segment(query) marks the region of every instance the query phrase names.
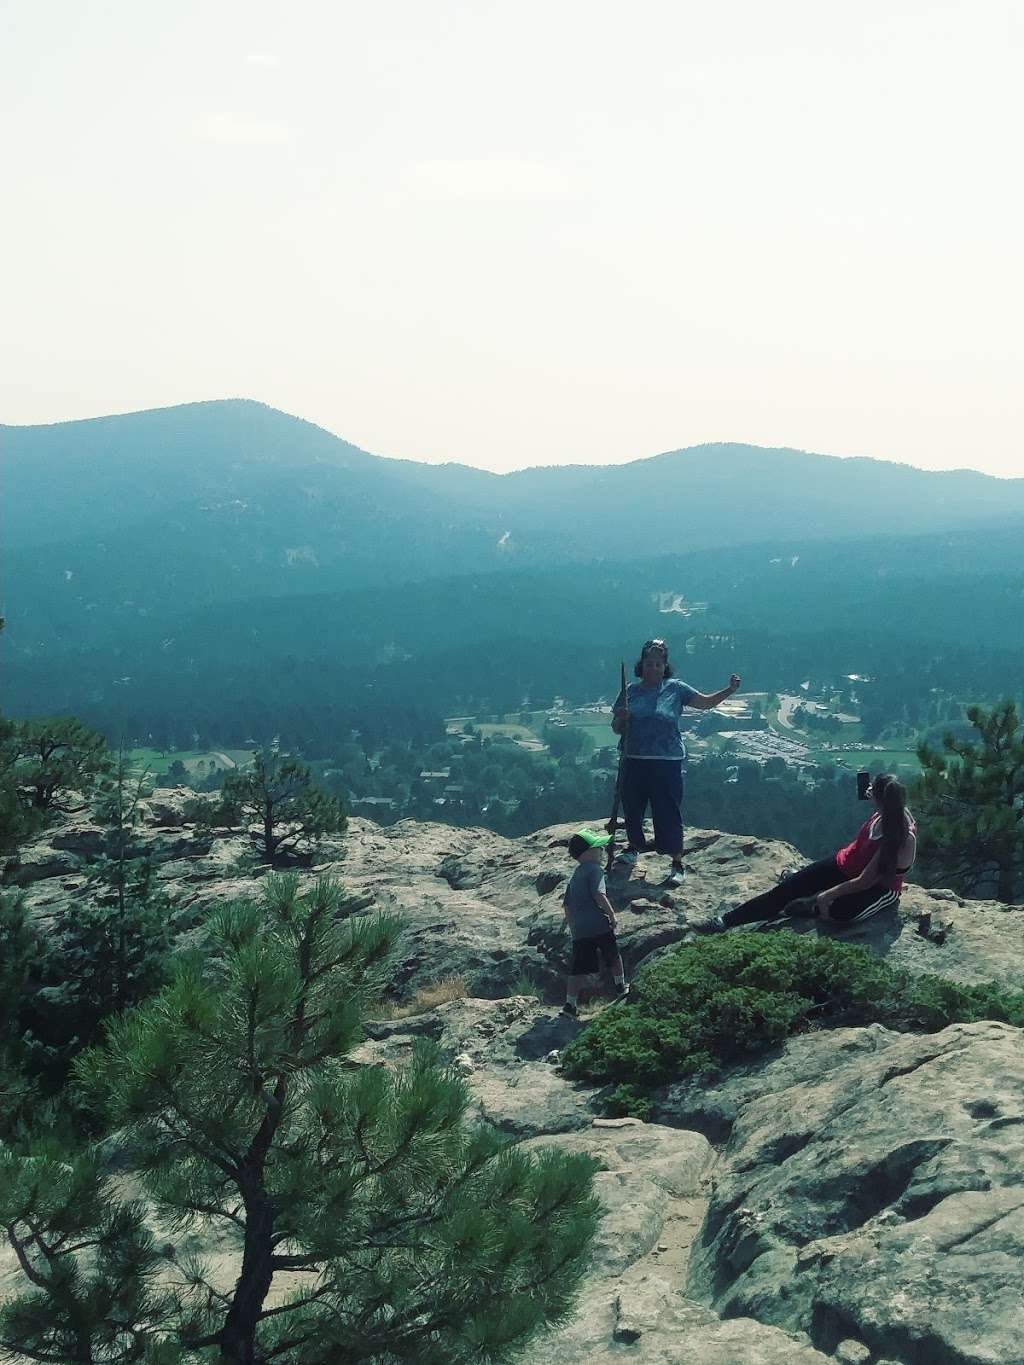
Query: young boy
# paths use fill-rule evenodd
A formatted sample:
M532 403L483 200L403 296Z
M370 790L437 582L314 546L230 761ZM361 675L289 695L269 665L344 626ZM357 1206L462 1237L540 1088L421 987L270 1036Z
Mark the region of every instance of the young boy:
M585 976L599 971L599 954L611 969L618 999L624 999L628 994L623 965L615 937L615 913L606 893L606 882L602 866L604 849L611 837L583 827L568 842L568 851L578 864L568 884L563 899L563 908L573 941L572 959L567 980L567 993L562 1012L571 1017L578 1016L578 997Z

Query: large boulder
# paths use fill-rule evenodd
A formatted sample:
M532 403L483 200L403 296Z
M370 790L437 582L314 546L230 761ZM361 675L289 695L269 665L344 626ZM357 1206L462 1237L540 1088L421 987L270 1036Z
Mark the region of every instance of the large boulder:
M727 1075L701 1097L696 1086L676 1088L676 1116L700 1123L699 1110L707 1104L706 1131L728 1132L706 1221L689 1269L688 1292L727 1318L744 1314L790 1330L805 1330L819 1349L832 1353L845 1341L866 1348L863 1358L949 1365L1023 1365L1021 1273L1024 1239L1024 1033L996 1022L954 1026L934 1035L901 1036L881 1028L823 1031L792 1040L773 1061Z
M190 805L196 801L196 793L190 788L183 786L155 787L143 805L143 815L149 825L159 828L180 828L187 824L186 814ZM206 798L212 802L212 798Z

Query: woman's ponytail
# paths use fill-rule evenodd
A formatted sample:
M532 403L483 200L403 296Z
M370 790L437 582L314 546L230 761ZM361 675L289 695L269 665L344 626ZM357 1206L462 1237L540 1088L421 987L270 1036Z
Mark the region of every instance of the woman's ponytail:
M879 774L872 783L872 793L880 806L881 840L879 871L880 880L890 878L896 870L899 851L906 838L907 832L906 807L906 788L893 774Z

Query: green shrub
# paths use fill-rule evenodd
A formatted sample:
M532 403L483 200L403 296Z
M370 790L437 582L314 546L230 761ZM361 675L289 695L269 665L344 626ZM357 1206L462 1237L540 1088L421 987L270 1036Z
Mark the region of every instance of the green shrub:
M712 1072L722 1065L771 1048L814 1021L831 1025L882 1022L894 1027L934 1031L953 1023L993 1019L1024 1026L1024 994L994 985L964 986L936 977L912 977L887 965L864 948L810 935L742 933L712 938L682 947L639 975L628 1005L600 1014L567 1049L562 1064L571 1077L597 1082L625 1082L627 1089Z
M609 1117L633 1117L646 1121L651 1119L654 1108L653 1100L647 1092L638 1086L623 1084L616 1087L603 1098L605 1111Z

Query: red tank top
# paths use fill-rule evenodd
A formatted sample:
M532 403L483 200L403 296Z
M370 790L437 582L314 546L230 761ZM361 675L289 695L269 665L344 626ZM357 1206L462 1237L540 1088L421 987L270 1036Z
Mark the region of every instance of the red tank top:
M838 851L836 855L836 862L846 881L852 880L859 876L869 864L880 848L881 840L880 830L876 837L872 837L873 832L879 828L880 816L876 813L867 819L860 828L854 841ZM903 876L895 872L892 876L880 883L890 889L899 892L903 885ZM916 835L917 830L916 821L908 814L908 833Z

